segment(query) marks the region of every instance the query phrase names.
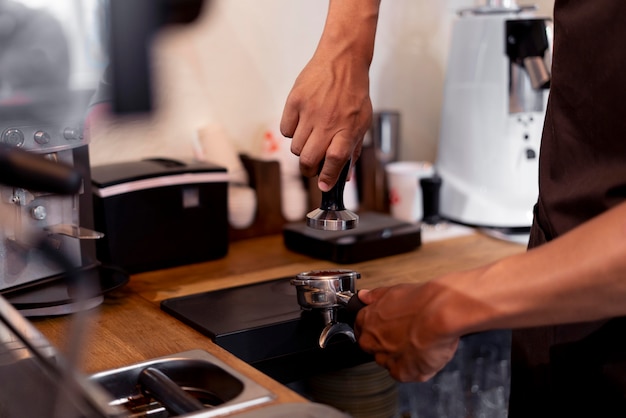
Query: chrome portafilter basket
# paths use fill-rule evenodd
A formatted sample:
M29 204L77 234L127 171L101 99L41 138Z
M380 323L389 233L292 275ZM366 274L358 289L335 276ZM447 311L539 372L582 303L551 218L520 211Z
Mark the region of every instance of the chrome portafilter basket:
M356 290L356 280L361 277L360 273L354 271L341 269L333 269L329 270L315 270L301 273L291 280L291 284L296 286L298 302L302 309L318 311L322 317L325 325L319 338L319 346L324 349L330 340L339 333L348 337L351 341L356 342L354 331L350 325L338 321L338 313L340 309L346 309L354 313L364 306L358 298Z

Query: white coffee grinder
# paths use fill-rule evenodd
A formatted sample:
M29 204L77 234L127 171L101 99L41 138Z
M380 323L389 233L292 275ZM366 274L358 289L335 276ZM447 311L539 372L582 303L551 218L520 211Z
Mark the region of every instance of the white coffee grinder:
M467 225L494 230L499 234L527 234L532 222L532 210L538 195L538 156L549 86L552 37L551 19L535 17L534 7L520 7L512 0L488 0L486 5L461 11L454 25L445 82L439 146L436 168L442 180L440 199L440 214L448 220Z

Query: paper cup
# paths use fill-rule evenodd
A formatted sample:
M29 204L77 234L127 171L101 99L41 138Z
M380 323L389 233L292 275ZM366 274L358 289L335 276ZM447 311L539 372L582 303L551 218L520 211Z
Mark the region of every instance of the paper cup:
M389 196L390 214L397 219L412 223L421 221L423 214L423 201L420 183L421 178L434 176L434 169L431 163L418 161L389 162L385 167Z

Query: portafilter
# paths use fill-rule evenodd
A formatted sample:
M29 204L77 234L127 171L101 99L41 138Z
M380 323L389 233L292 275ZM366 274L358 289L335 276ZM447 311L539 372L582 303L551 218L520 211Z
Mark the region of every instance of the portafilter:
M353 342L357 341L353 330L350 325L338 321L338 312L341 308L346 309L350 312L356 312L365 305L359 300L356 290L356 280L361 277L360 273L354 271L342 269L333 269L331 270L316 270L300 273L290 282L297 288L297 300L302 309L319 311L324 321L325 325L319 338L319 346L324 349L331 338L339 334L347 336Z

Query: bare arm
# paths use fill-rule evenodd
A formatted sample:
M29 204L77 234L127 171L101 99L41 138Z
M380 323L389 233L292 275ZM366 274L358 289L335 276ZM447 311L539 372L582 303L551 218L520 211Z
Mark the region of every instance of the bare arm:
M319 173L318 185L321 190L327 191L334 185L342 168L350 158L357 159L360 154L363 138L371 123L372 107L369 95L369 68L372 60L380 0L330 0L326 23L318 46L312 58L298 77L288 97L281 122L281 133L292 139L291 151L300 157L301 172L306 176L311 177ZM324 165L320 172L319 166L323 159Z
M516 328L588 321L626 315L626 202L580 226L552 242L522 254L506 258L489 265L468 271L450 274L421 285L408 285L376 289L362 296L364 303L372 304L358 313L357 330L360 336L359 342L365 350L374 353L378 362L390 368L393 376L401 380L424 380L430 378L452 358L460 337L469 333L495 329Z

